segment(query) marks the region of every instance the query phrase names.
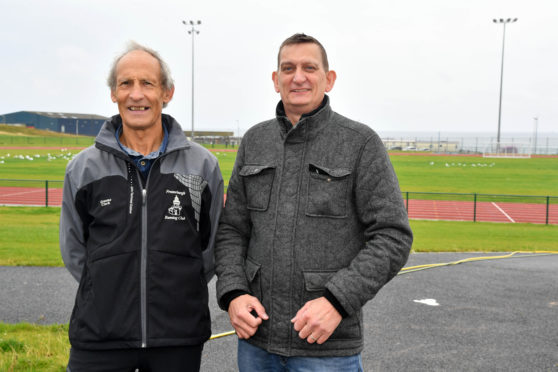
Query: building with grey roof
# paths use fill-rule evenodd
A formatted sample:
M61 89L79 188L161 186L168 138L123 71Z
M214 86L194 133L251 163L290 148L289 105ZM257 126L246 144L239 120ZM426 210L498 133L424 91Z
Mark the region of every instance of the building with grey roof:
M19 111L0 115L0 123L11 124L24 124L28 127L56 132L92 136L96 136L100 129L103 123L107 118L103 116L91 114L65 113L31 111Z

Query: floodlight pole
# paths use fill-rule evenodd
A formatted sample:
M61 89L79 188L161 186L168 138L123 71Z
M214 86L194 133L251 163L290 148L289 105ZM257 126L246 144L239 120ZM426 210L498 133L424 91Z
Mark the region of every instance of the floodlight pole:
M532 152L536 155L537 151L537 146L538 128L538 117L534 117L534 137L533 148Z
M517 18L511 19L512 18L504 19L500 18L499 20L493 19L493 23L499 23L503 25L503 39L502 43L501 66L500 82L499 105L498 121L497 140L497 154L500 150L500 136L501 122L502 94L503 80L504 58L505 37L506 23L513 23L517 21Z
M185 26L189 26L192 28L187 33L192 35L192 70L191 87L192 85L191 100L191 140L194 141L194 44L195 34L199 34L199 30L195 29L195 26L201 24L200 20L195 21L190 20L187 22L183 20L182 22Z

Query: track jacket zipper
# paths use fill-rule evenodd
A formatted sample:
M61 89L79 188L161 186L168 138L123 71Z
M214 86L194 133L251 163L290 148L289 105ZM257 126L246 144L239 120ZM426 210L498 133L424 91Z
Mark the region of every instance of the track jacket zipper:
M147 282L146 274L147 267L147 181L145 186L142 190L141 223L141 255L140 278L141 327L142 338L141 345L142 349L147 347L147 298L146 300Z
M154 160L146 179L145 184L143 184L139 171L136 166L136 175L138 179L138 184L141 188L141 244L140 271L140 308L141 330L141 348L146 348L147 346L147 262L148 256L147 241L148 235L147 216L148 212L147 195L150 178L153 167L158 161L167 155L166 152Z
M129 214L133 214L134 204L134 188L132 180L133 174L136 176L138 187L141 191L141 218L140 227L141 231L140 250L140 308L141 348L147 348L147 301L146 297L147 291L147 223L147 188L151 171L149 172L145 185L143 184L139 170L133 163L128 161L127 164L128 172L130 179L130 189L129 210Z
M145 184L142 181L139 169L133 163L127 163L135 169L135 173L138 181L138 184L141 189L141 236L140 277L140 310L141 332L141 348L148 348L147 341L147 257L148 253L147 244L148 233L147 218L148 210L147 197L148 189L151 173L153 166L163 158L175 150L163 154L154 160L146 179ZM133 196L131 194L130 201L133 201ZM130 205L130 214L132 210L132 205ZM133 194L133 187L131 191Z

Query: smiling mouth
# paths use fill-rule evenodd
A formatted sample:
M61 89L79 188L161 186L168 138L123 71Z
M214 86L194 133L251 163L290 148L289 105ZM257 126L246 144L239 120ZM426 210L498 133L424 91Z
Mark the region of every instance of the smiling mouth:
M127 108L131 111L145 111L149 109L149 107L143 106L132 106Z
M290 91L293 91L291 92L297 93L301 93L310 91L310 89L294 89Z

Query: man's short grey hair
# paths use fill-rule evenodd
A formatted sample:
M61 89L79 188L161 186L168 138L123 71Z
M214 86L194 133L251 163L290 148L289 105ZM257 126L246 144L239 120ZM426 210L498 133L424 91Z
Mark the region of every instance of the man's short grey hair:
M163 89L168 91L172 90L174 86L174 82L171 76L170 70L168 66L165 62L156 51L152 49L131 40L124 52L117 57L114 61L110 70L109 75L107 79L107 83L112 92L116 90L116 72L117 66L120 60L126 55L131 52L136 51L143 51L149 54L155 58L159 62L160 68L160 79Z

